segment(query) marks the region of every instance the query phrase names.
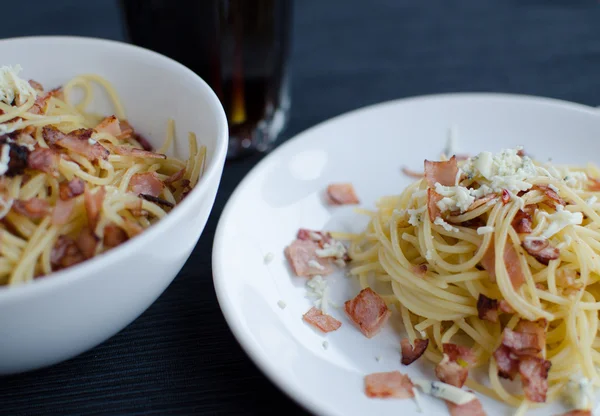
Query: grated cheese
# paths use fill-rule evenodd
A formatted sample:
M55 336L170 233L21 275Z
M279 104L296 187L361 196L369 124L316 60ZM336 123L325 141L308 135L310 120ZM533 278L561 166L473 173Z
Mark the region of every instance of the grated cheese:
M10 145L5 143L2 147L0 154L0 175L4 175L8 170L9 169L10 155Z
M37 94L34 88L26 81L18 76L22 69L21 65L17 65L13 66L4 66L0 67L0 101L10 105L16 104L17 106L21 106L32 96L35 98Z
M346 253L346 247L340 242L333 239L331 243L325 243L322 249L317 249L315 252L318 257L325 258L330 257L339 258L343 258Z
M477 228L477 234L480 235L488 234L493 233L494 229L494 227L490 226L482 226Z
M448 223L440 217L438 217L434 220L434 224L442 226L446 231L451 232L459 232L459 229L455 227Z
M10 211L12 207L13 203L13 199L9 199L7 202L1 195L0 197L0 219L4 218Z
M91 138L89 138L88 141L89 144L92 145L96 144L97 142L97 141Z
M414 380L413 384L420 387L424 393L446 400L459 405L463 405L477 398L475 395L452 385L437 381L419 380Z
M267 264L271 262L274 258L274 254L271 252L269 252L265 254L264 259L264 263Z
M414 209L408 209L407 212L409 215L409 221L408 219L409 224L414 226L418 226L421 220L421 214L425 211L427 207L426 206L422 206L422 207Z
M539 213L548 220L549 224L546 230L542 231L541 237L549 238L560 231L564 228L570 225L578 225L582 223L583 219L583 214L580 212L572 212L565 210L563 206L557 204L555 213L549 214L546 212Z
M278 307L283 310L284 309L285 309L287 305L283 300L279 300L277 303Z
M308 261L308 266L317 270L325 270L325 267L315 260L313 259L312 259Z
M313 300L314 306L322 311L323 313L327 313L329 306L329 288L326 280L320 275L315 275L314 277L307 281L306 285L307 287L307 297Z

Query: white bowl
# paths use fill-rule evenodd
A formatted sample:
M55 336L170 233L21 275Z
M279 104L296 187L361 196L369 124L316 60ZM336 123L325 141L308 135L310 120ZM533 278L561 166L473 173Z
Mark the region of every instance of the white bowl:
M0 287L0 374L20 372L47 366L73 357L101 343L122 329L149 307L172 281L190 255L202 232L214 202L225 160L228 136L227 121L221 104L209 86L193 72L180 64L159 54L141 48L118 42L88 38L66 37L32 37L0 40L1 65L22 65L24 79L35 79L47 88L55 88L78 74L93 73L103 76L114 85L122 100L129 120L155 146L160 145L165 138L167 118L173 118L176 125L177 141L175 155L183 159L188 155L187 132L195 132L200 143L207 146L207 167L203 177L186 199L164 218L143 233L113 250L68 269L17 287ZM107 102L101 102L93 110L110 112Z

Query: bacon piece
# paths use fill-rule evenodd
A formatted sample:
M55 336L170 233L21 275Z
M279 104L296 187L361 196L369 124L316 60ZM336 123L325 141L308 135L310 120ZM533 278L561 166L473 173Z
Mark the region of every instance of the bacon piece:
M406 167L403 167L402 170L403 173L407 176L412 178L419 179L423 178L424 174L424 173L414 171Z
M492 193L484 196L477 199L467 208L466 212L468 212L472 211L477 208L497 198L497 195Z
M185 173L185 168L182 168L182 169L178 171L164 180L163 182L168 185L172 184L182 179Z
M429 217L432 224L438 216L439 218L442 212L438 206L438 202L444 197L431 188L428 188L427 193L427 205Z
M505 245L504 256L504 263L513 286L515 290L521 287L525 280L521 267L518 254L511 243L508 241ZM490 280L494 282L496 277L495 270L495 248L493 243L490 244L481 261L481 265L490 274Z
M295 275L302 276L327 275L333 273L333 267L329 259L325 258L321 258L316 255L316 250L320 248L317 242L309 240L303 240L297 239L285 249L285 255Z
M74 206L74 200L69 200L65 201L61 199L58 199L52 213L51 223L54 225L62 225L67 224L73 210Z
M119 127L121 132L117 138L122 139L127 138L133 135L134 134L134 130L132 126L125 120L120 120L119 123ZM153 150L151 149L146 149L149 150Z
M113 152L119 155L124 156L137 157L141 158L145 158L166 159L166 155L129 146L115 145L107 145Z
M519 362L518 357L511 352L510 348L503 345L501 345L494 351L493 355L496 361L498 370L498 375L503 378L513 380L518 372L518 368Z
M50 213L50 206L47 200L41 199L36 197L26 200L15 200L13 203L12 208L14 211L31 219L40 219L46 216Z
M360 202L351 183L338 183L334 184L330 184L327 188L327 194L330 204L335 205L348 205L359 204Z
M468 368L462 366L456 361L451 361L448 355L444 354L442 359L437 365L435 369L435 373L437 378L441 381L448 384L461 388L467 380L468 376Z
M141 135L137 133L134 133L134 138L140 145L144 150L149 151L153 151L153 147L150 142Z
M116 225L112 223L110 223L105 226L104 231L103 243L105 247L110 248L116 247L124 242L128 239L127 233Z
M176 205L172 203L163 199L149 195L143 194L139 194L140 197L151 202L170 208L172 208Z
M537 355L541 350L540 345L540 341L537 335L533 333L512 331L509 327L503 330L502 345L506 346L512 352L518 355Z
M477 307L479 319L486 320L496 323L498 322L498 300L490 298L480 293L477 302Z
M537 190L543 193L547 198L553 202L554 202L553 207L557 205L566 205L566 202L559 196L557 192L552 189L547 185L533 185L532 190Z
M109 134L115 137L121 136L121 130L120 123L116 116L112 115L103 119L95 128L95 131Z
M85 187L85 183L80 178L76 177L71 180L72 181L67 182L63 182L59 184L59 195L60 199L65 200L71 199L75 197L84 193Z
M94 256L99 239L93 232L89 227L84 227L81 231L76 240L76 244L80 251L86 259L88 259Z
M447 161L441 161L437 162L426 160L424 162L424 167L425 177L428 183L429 187L434 188L436 183L446 186L454 186L458 170L457 162L455 155Z
M507 189L502 189L501 196L501 200L504 205L508 203L509 202L511 198L510 193Z
M106 192L105 188L102 186L97 190L95 194L92 194L89 189L86 188L84 192L84 203L87 215L88 222L88 226L93 230L95 230L100 214L100 213Z
M476 398L466 403L461 405L459 405L446 400L446 402L449 412L451 416L486 416L486 414L479 399Z
M541 263L545 265L549 265L549 261L553 260L558 259L560 254L559 249L551 245L549 241L545 238L524 238L526 239L522 242L522 246L528 254L529 254Z
M325 314L319 309L313 307L303 315L303 320L314 327L320 330L321 332L326 333L334 331L341 327L341 322L329 315Z
M409 365L421 357L427 348L429 343L429 339L414 339L414 346L410 344L409 338L403 338L401 341L401 350L402 354L401 363L404 365Z
M72 131L67 134L62 132L54 126L44 126L42 130L42 134L47 143L53 146L58 146L78 154L91 161L96 161L102 159L107 160L110 152L100 144L96 142L90 141L92 135L94 131L91 129L80 129Z
M524 392L527 399L534 402L545 402L548 385L547 377L551 366L551 362L539 357L522 357L519 362L519 371L521 378Z
M28 154L27 164L30 169L38 170L46 173L57 178L58 174L58 169L60 158L59 154L53 150L46 148L36 147L33 151Z
M85 260L85 258L71 238L63 235L59 237L51 251L50 260L54 270L69 267Z
M370 287L362 290L354 299L345 302L345 312L352 321L367 338L371 338L377 334L390 316L391 312L387 307L383 299L375 292Z
M512 222L513 227L517 233L532 233L532 218L530 214L520 209L515 216Z
M43 85L39 83L34 80L30 79L31 80L28 80L29 85L37 92L35 93L43 93L44 91Z
M327 232L316 231L307 229L299 229L297 234L297 238L301 240L310 240L316 242L318 242L321 247L326 243L330 243L332 239L331 234Z
M131 177L129 184L129 190L137 195L143 194L157 197L161 194L165 186L163 182L160 180L155 172L148 172L135 174Z
M534 349L541 351L544 347L546 340L546 331L547 321L542 318L536 321L532 321L521 319L518 323L515 328L515 332L520 333L526 334L530 334L535 336L538 342Z
M401 399L414 397L413 384L409 377L397 371L390 372L375 373L365 376L365 394L371 398L396 398Z
M473 366L476 362L476 356L472 349L468 347L456 344L450 343L445 343L442 345L443 349L443 353L448 355L450 360L453 361L461 360L465 362L469 366Z
M8 168L4 175L9 177L13 177L24 173L24 169L28 167L28 159L30 152L28 148L13 142L14 143L6 143L9 147L9 157Z
M503 312L509 314L513 314L515 311L509 303L505 300L500 300L499 303L499 309Z

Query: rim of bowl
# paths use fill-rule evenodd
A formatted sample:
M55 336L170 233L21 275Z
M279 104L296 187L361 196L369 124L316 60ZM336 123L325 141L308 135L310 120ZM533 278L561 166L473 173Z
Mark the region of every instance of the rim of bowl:
M115 262L127 256L129 252L142 248L148 240L164 232L174 223L183 219L186 215L206 194L209 184L215 181L220 181L221 169L226 157L228 141L228 125L226 116L222 105L210 86L199 76L187 67L168 57L145 48L119 41L92 37L78 36L25 36L0 39L0 45L8 43L22 43L47 42L57 45L67 45L75 43L89 44L91 47L100 46L118 49L124 49L136 54L164 64L173 73L185 74L192 77L194 87L203 90L215 112L217 127L217 134L215 150L202 177L186 198L162 219L154 224L139 235L127 241L120 246L114 249L63 270L52 273L41 279L36 279L26 284L11 286L0 286L0 303L11 301L18 301L30 296L34 296L41 292L68 285L73 280L85 279L88 273L81 272L102 269L106 264Z

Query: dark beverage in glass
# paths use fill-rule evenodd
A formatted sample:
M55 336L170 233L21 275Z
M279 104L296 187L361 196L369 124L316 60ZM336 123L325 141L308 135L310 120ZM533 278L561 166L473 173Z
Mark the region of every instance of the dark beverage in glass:
M269 149L287 122L289 106L288 64L292 24L292 0L121 0L127 32L130 42L173 58L194 71L211 86L221 101L227 115L230 129L229 158L241 156L257 151L263 152Z

